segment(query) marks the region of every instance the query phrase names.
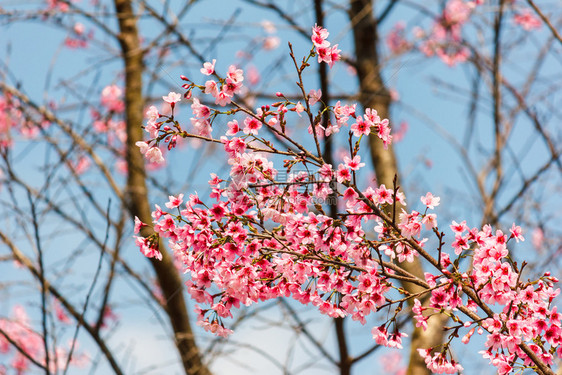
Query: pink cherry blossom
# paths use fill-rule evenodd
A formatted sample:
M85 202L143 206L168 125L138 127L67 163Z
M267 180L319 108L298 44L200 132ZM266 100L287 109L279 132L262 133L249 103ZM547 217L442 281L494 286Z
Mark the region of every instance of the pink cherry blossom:
M440 199L439 197L435 197L431 192L428 192L426 195L421 197L421 202L427 206L427 208L432 209L439 205Z
M513 22L521 26L524 30L529 31L535 29L539 29L542 25L541 20L528 9L526 9L519 13L518 13L513 16Z
M212 62L206 62L203 64L203 68L200 69L201 73L208 76L213 74L215 71L215 67L216 59L213 59Z
M262 123L257 119L253 117L247 117L244 121L244 126L245 124L244 130L243 128L244 133L248 134L257 135L259 130L262 126Z
M169 196L169 202L166 203L165 206L170 209L177 208L183 203L183 200L184 194L180 194L177 196Z
M396 55L405 52L411 48L411 44L405 39L405 22L401 21L395 24L395 25L389 33L386 38L386 43L392 54Z
M141 222L139 218L135 216L134 221L134 233L137 234L139 233L141 228L145 226L146 226L146 224Z
M168 92L170 93L166 96L164 96L162 97L164 101L172 105L180 101L181 101L181 94L173 92Z
M281 41L279 37L275 36L267 36L263 41L262 48L267 51L276 49L280 45Z
M123 92L121 88L116 85L106 86L102 91L101 98L101 104L105 107L110 111L114 111L119 113L124 111L125 107L122 96Z
M238 133L240 130L238 122L235 120L227 122L227 125L229 129L226 133L226 135L231 136L232 136Z
M205 88L204 93L206 94L210 94L214 97L216 98L218 96L219 90L216 81L212 80L207 80L205 83Z
M152 147L151 147L146 151L145 156L149 162L159 164L164 163L164 159L161 151L158 147L154 146Z
M320 101L322 97L322 93L321 89L317 89L319 90L310 90L309 94L308 95L308 102L311 106L315 104L319 101Z
M522 231L521 227L517 226L514 224L513 224L510 230L511 236L511 238L515 238L516 242L523 241L524 241L524 237L522 235Z
M240 83L244 80L243 71L242 69L238 69L235 65L230 65L228 69L227 76L227 78L231 79L232 81L236 83Z
M355 137L359 137L363 135L369 135L371 131L371 128L372 122L363 120L362 116L357 116L356 121L356 123L352 125L350 129Z
M544 241L544 233L542 229L538 227L533 230L532 235L532 242L534 247L538 250L542 249L542 248Z
M329 35L329 31L328 33L327 29L321 27L315 24L315 25L312 30L313 32L311 39L315 46L318 47L327 47L329 46L329 42L325 41Z
M365 166L365 163L361 163L361 158L358 154L351 159L349 157L345 156L344 158L344 162L347 167L354 171L358 171L361 167Z
M160 116L160 115L156 107L154 106L150 106L146 112L145 115L148 120L149 123L153 123L157 121Z

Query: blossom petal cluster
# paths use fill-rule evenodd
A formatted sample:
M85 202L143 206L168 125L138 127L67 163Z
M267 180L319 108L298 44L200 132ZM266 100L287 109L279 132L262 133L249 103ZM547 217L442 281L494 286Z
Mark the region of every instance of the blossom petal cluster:
M69 349L57 345L55 348L50 348L49 362L46 365L44 338L40 333L35 331L32 327L31 321L23 306L17 304L13 309L12 318L0 318L0 329L2 333L0 336L0 354L7 356L11 356L10 367L19 374L23 374L36 368L32 360L54 373L61 369L66 368ZM84 353L80 353L75 350L69 365L82 366L88 362L88 356ZM61 310L59 304L55 306L57 316L63 323L68 319ZM0 373L5 369L0 365ZM18 350L12 348L14 344L17 346ZM76 349L78 344L74 342L74 348ZM4 356L3 361L8 360Z
M341 59L340 52L337 44L332 46L329 41L326 40L329 35L327 29L320 27L322 26L315 25L312 30L312 34L311 39L314 45L316 53L318 58L318 62L324 62L329 64L330 68L333 67L334 63Z
M321 92L313 90L302 98L307 107L289 100L280 92L276 96L284 100L252 110L233 103L242 117L227 122L228 130L219 138L230 168L228 175L211 174L209 198L201 199L198 194L170 196L164 210L156 205L152 223L135 222L135 232L140 233L145 226L152 226L154 235L135 238L143 255L162 259L158 244L164 239L188 276L187 290L195 301L198 325L220 337L232 334L225 323L235 309L279 297L287 297L331 317L350 317L366 325L368 316L384 308L386 321L370 330L376 343L389 347L402 348L402 338L408 336L396 323L405 303L409 302L416 326L426 329L430 315L445 313L458 325L451 329L450 340L439 347L418 350L428 368L435 373L458 373L463 367L450 355L449 341L463 333L462 343L468 343L475 332L485 337L483 356L504 375L516 368L553 364L554 356L562 354L562 319L552 303L559 291L554 284L559 280L546 273L536 281L524 280L519 266L509 256L508 241L524 241L521 228L514 224L507 235L486 225L481 228L470 228L465 221L453 222L449 227L453 235L453 241L447 247L433 210L443 202L430 192L419 198L421 210L407 209L405 196L399 188L373 184L361 188L355 183L363 165L359 149L363 135L376 134L386 145L392 141L387 120L380 118L375 110L368 108L363 115L356 115L356 105L343 105L339 102L326 108L334 119L327 128L310 123L311 135L332 135L351 122L349 133L350 150L335 167L287 135L291 112L305 112L314 119L309 107L321 98ZM186 84L186 97L192 98L192 129L187 130L172 116L164 116L152 110L149 115L150 134L157 137L137 144L148 159L164 159L157 146L162 142L173 148L177 137L212 137L211 120L222 113L191 96L194 89L216 98L230 82L242 82L242 72L231 66L226 78L203 85ZM442 16L449 25L461 25L471 13L458 2L450 2ZM418 257L432 269L420 277L409 274L394 262L413 262ZM312 37L314 48L328 48L327 31L315 25ZM265 130L292 143L296 150L279 150L267 139ZM399 286L405 280L417 284L424 290L414 297ZM214 74L214 61L203 66L202 74ZM462 272L461 259L472 258L472 266ZM428 249L432 234L438 238L436 249ZM278 167L279 160L270 154L283 157L283 167ZM404 297L396 299L396 290ZM226 103L214 100L220 107ZM351 137L358 138L354 146Z
M445 63L450 66L466 61L470 54L469 50L462 42L462 29L469 19L474 9L480 2L476 2L463 0L448 0L440 16L436 18L429 33L425 33L420 29L417 30L417 36L424 40L418 48L427 56L437 56Z

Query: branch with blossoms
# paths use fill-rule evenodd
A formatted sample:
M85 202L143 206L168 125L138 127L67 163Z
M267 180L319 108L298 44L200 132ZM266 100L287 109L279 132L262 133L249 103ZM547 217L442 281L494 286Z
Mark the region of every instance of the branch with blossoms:
M160 257L159 240L164 237L191 277L187 285L192 298L197 302L198 324L221 337L233 333L224 324L237 307L286 296L304 304L311 304L330 317L350 317L364 324L368 315L384 310L388 318L382 325L372 328L373 339L380 345L401 348L405 334L397 319L407 301L413 301L411 312L416 325L425 329L432 314L447 314L454 323L446 341L439 347L418 350L430 370L437 373L456 373L464 370L452 355L451 344L462 334L465 345L474 333L486 336L485 349L482 353L502 375L529 368L540 374L554 374L551 368L555 355L562 356L562 317L551 303L560 290L555 288L556 278L547 273L536 280L524 280L521 275L525 264L519 265L510 258L507 243L524 240L519 227L514 224L507 235L490 227L470 228L464 221L450 225L455 238L447 252L434 210L441 200L429 193L420 198L425 210L395 212L396 206L406 207L406 199L399 187L369 186L363 189L355 182L363 166L359 152L364 137L375 133L386 146L392 140L388 120L379 118L376 110L367 108L364 114L357 114L355 105L343 105L339 102L317 113L313 110L321 95L317 90L306 91L301 75L313 57L331 66L340 59L337 46L330 47L327 30L314 26L311 51L298 64L291 47L291 55L297 72L302 101L293 101L278 93L279 101L252 110L237 103L235 96L242 88L244 77L241 70L231 65L223 79L215 71L215 61L203 64L202 74L217 77L200 84L184 76L184 98L190 100L193 114L190 127L183 126L173 115L183 97L173 92L162 98L172 106L171 115L163 115L151 106L145 128L152 139L137 144L150 161L164 161L160 145L173 149L178 138L196 138L222 143L230 166L230 175L225 179L211 173L209 200L205 202L196 194L171 196L163 209L158 205L152 214L154 234L149 237L135 237L141 252L148 257ZM337 135L346 132L350 152L338 166L326 164L317 146L319 138ZM308 118L310 138L303 144L290 135L294 114ZM432 268L421 279L405 271L396 263L413 262L417 257ZM227 132L218 139L213 137L213 123L220 117L229 117ZM288 149L279 149L265 134L264 129L292 146ZM400 287L397 281L406 281L421 286L421 292L412 294ZM217 108L211 108L194 96L196 92L213 97ZM431 236L437 239L435 251L425 249ZM327 206L337 206L337 215L328 216L324 211ZM326 128L320 124L325 111L332 118ZM464 258L472 258L472 267L464 270L461 265ZM149 224L136 219L135 232ZM283 167L275 167L281 159Z

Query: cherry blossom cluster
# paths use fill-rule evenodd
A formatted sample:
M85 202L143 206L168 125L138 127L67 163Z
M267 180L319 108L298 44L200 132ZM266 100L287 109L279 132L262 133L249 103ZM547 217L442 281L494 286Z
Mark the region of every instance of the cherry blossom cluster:
M397 23L387 35L386 39L386 43L389 49L392 54L397 55L409 51L412 47L412 43L408 42L405 36L405 23L401 21Z
M516 13L513 17L513 22L521 26L525 31L529 31L534 29L538 29L542 26L542 22L537 16L532 13L530 9L525 9Z
M92 122L92 128L96 134L103 136L104 140L103 144L108 146L120 156L117 160L116 165L120 171L127 171L124 167L125 145L127 137L125 121L123 120L124 106L122 89L116 85L108 85L102 91L100 97L101 109L91 109L90 114ZM32 139L38 136L40 132L48 128L52 124L40 115L33 115L28 112L24 114L24 104L17 98L8 92L0 96L0 149L12 147L14 138L18 134L26 138ZM90 166L90 158L84 153L80 153L74 158L68 158L68 162L75 173L80 174L85 172ZM56 103L50 103L49 110L57 109Z
M421 41L417 46L419 50L427 56L437 56L447 65L452 66L466 61L470 55L470 50L463 42L462 31L477 7L483 4L483 0L448 0L440 13L433 21L430 30L426 31L419 27L415 27L413 31L415 38ZM533 14L531 8L525 8L515 1L511 1L506 4L511 8L513 15L512 19L513 23L520 26L526 31L541 28L541 20ZM387 35L386 43L391 53L397 55L409 51L415 44L407 40L404 23L399 21Z
M338 45L330 46L330 42L326 40L329 35L328 30L317 25L315 25L313 29L313 33L311 37L318 59L318 63L324 62L329 64L330 68L341 58L340 53L341 52L338 48Z
M435 20L431 29L431 32L427 35L419 28L416 35L424 39L419 49L427 56L431 56L435 55L448 65L452 66L458 63L466 61L470 54L469 49L462 44L462 28L469 19L472 12L478 2L459 0L449 0L446 4L440 17Z
M124 161L125 155L125 146L127 138L126 129L126 124L123 117L125 109L125 105L123 99L123 89L115 84L111 84L103 88L100 95L100 109L92 108L90 114L93 124L93 130L104 140L103 143L107 145L118 157L116 160L116 167L121 172L126 172L126 165ZM79 155L73 166L74 171L79 174L83 173L90 167L90 159L85 155Z
M230 65L226 74L226 79L220 79L219 82L212 79L207 80L204 85L205 89L204 90L205 94L209 94L215 98L215 104L222 106L224 106L230 103L235 94L239 94L243 86L242 82L244 81L243 71L234 65ZM216 60L213 60L212 63L206 62L200 72L205 75L210 76L215 74L215 66Z
M31 362L30 358L42 366L46 368L44 339L41 334L33 330L30 320L24 308L18 305L14 307L11 319L4 318L0 320L0 329L2 333L0 336L0 354L5 355L13 355L9 366L19 374L25 373L36 365ZM68 358L68 350L61 347L56 347L50 355L50 359L48 367L50 373L54 373L58 372L66 367ZM74 352L69 364L76 366L84 366L89 360L87 354ZM68 319L59 308L57 315L61 321L64 319ZM4 373L3 368L0 364L0 373ZM17 346L20 350L15 350L13 346Z
M96 110L91 110L91 116L93 120L93 129L99 134L103 134L107 136L107 141L108 145L119 148L126 142L127 136L125 123L121 116L124 112L123 91L118 85L108 85L101 91L100 102L104 115Z
M46 121L33 121L25 117L22 111L22 105L20 101L9 93L5 93L4 95L0 95L0 149L9 148L13 145L13 131L27 138L33 138L38 134L40 129L39 126L44 129L51 125Z
M320 125L321 116L312 112L312 107L322 96L317 89L306 95L300 74L329 33L316 25L313 30L313 49L297 70L303 103L290 101L281 93L277 94L281 101L252 110L241 106L233 98L242 85L243 75L234 67L229 68L226 78L199 85L184 77L185 98L191 99L191 128L184 128L172 115L163 115L151 108L147 114L148 122L145 128L152 138L138 145L148 159L163 158L157 151L161 142L173 148L178 138L192 137L222 144L230 169L228 177L211 174L209 199L201 199L198 194L170 196L163 209L157 205L151 223L135 222L135 233L141 233L150 225L153 230L149 236L136 236L136 242L144 256L162 258L159 243L164 238L190 278L187 284L188 291L197 304L198 324L221 337L233 333L224 325L234 309L274 298L287 297L305 305L311 305L330 317L349 317L364 324L368 316L382 310L387 321L372 328L373 339L380 345L402 349L402 338L408 335L398 326L397 318L409 303L416 326L426 329L431 314L447 314L455 324L443 346L419 350L429 369L437 373L454 373L463 370L450 351L451 340L467 331L461 342L467 343L475 332L487 336L483 354L502 375L524 367L547 369L553 364L553 356L562 354L562 318L552 303L559 290L554 287L556 279L547 273L535 281L524 280L519 265L509 257L508 241L522 241L521 228L513 225L509 236L488 226L470 229L464 221L450 226L454 239L448 252L433 211L442 201L430 192L420 198L424 210L406 210L406 199L399 187L375 186L359 187L356 181L362 167L360 147L364 135L376 136L386 145L392 142L388 120L380 118L374 109L366 109L363 115L356 115L356 104L325 107L332 117L326 129ZM332 136L348 125L349 152L337 166L325 162L319 148L307 147L288 135L302 112L309 121L310 144L318 145L318 136ZM408 273L395 262L413 262L417 257L430 268L423 279ZM223 92L233 109L226 111L203 104L204 100L193 97L194 89L211 96L219 107L227 104L220 96ZM241 116L228 121L228 131L213 139L213 122L219 116ZM423 292L413 295L400 287L400 282L411 282L423 288ZM175 107L182 99L180 94L171 93L163 100ZM214 75L215 60L200 69L204 75ZM276 137L291 145L289 149L275 147ZM431 251L426 250L431 236L435 236L437 244ZM460 261L471 258L472 266L463 271ZM464 20L447 15L447 23L458 24Z
M83 23L77 22L72 28L69 33L69 35L65 38L64 43L66 47L73 49L83 48L87 48L89 41L93 39L94 35L92 30L87 31Z
M64 13L68 12L69 8L69 7L68 3L58 0L48 0L46 1L47 5L47 11L52 12L59 12Z

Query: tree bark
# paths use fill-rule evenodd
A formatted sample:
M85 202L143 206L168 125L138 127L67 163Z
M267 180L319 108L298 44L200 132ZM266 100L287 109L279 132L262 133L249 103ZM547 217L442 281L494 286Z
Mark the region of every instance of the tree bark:
M143 131L141 127L143 120L144 101L142 91L143 54L139 41L136 16L134 14L131 0L114 0L120 32L119 39L125 65L125 98L127 135L126 150L126 158L128 169L126 196L128 209L132 216L137 216L143 223L151 223L152 219L148 196L144 159L135 143L143 140ZM162 255L162 260L149 259L154 270L164 298L164 307L174 332L176 345L186 374L191 375L209 375L210 371L202 362L198 348L193 337L183 293L184 285L170 255L166 250L161 241L160 248ZM152 234L151 229L145 227L141 235L148 236Z
M376 109L381 118L389 118L391 101L388 89L384 85L381 74L381 66L376 46L378 45L377 24L373 14L373 6L371 0L350 0L349 15L354 37L357 75L360 87L359 102L363 107ZM411 339L410 355L407 375L424 375L431 374L416 349L421 348L436 347L442 343L444 333L442 328L447 319L445 315L434 315L428 321L428 327L425 332L419 328L414 328ZM388 188L393 188L394 182L394 177L399 175L397 161L392 145L385 149L383 143L374 135L370 135L369 140L371 157L378 184L384 184ZM423 267L417 258L413 263L404 262L399 265L405 270L423 279ZM423 289L415 284L403 283L404 288L411 293L418 293ZM400 212L400 207L397 207L396 213Z

